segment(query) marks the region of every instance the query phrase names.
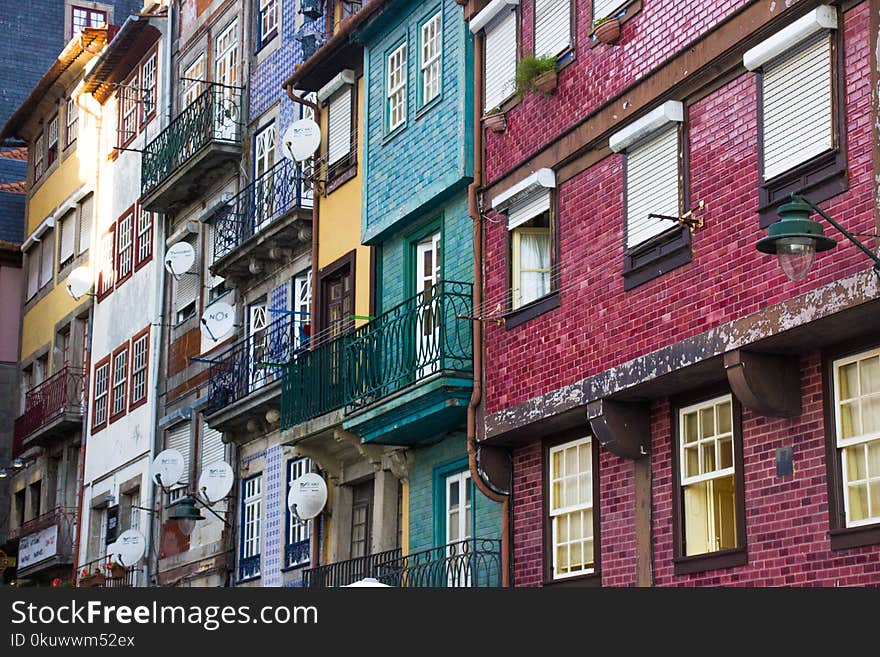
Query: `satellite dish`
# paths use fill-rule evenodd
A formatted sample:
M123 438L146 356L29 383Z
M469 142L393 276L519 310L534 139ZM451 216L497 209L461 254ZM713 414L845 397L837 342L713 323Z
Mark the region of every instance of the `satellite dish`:
M195 252L193 246L185 241L181 241L174 244L167 249L165 257L165 267L171 274L177 277L189 271L192 267L195 261Z
M301 162L313 155L320 145L321 141L320 127L313 119L300 119L292 124L285 130L280 146L282 155L286 158Z
M66 288L70 296L76 301L88 293L92 286L93 277L89 268L85 266L81 266L71 271L66 282Z
M231 490L234 480L234 474L230 465L224 461L218 461L207 466L202 472L199 478L198 487L204 498L210 503L216 502L227 496Z
M174 449L166 449L157 455L151 467L151 476L153 481L165 487L171 486L179 482L183 474L184 468L184 459L182 454L178 451Z
M113 545L112 553L118 555L120 563L125 566L131 566L138 562L145 554L146 546L145 538L137 529L128 529L121 534ZM110 547L108 547L108 553L110 553Z
M204 312L201 319L201 327L202 335L216 343L227 336L232 332L234 326L235 312L233 307L229 303L222 301L218 301L211 304Z
M316 517L322 510L326 504L328 495L326 483L322 477L315 473L307 473L292 482L288 496L288 507L293 514L303 520L307 520Z

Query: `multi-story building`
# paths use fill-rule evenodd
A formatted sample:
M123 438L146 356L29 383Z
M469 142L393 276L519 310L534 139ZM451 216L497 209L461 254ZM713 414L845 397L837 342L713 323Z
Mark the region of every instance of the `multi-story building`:
M876 415L878 394L877 281L869 255L876 251L876 109L870 101L877 72L877 24L864 1L836 3L684 2L520 2L470 3L470 25L477 32L478 102L506 119L485 132L482 201L485 234L483 300L474 311L485 327L485 411L480 444L506 446L513 454L513 569L515 585L877 585L880 532ZM806 220L810 206L781 207L793 191L804 196L867 245L867 255L817 213L792 231L777 221L780 215ZM515 72L550 60L546 91L515 94ZM778 260L755 249L769 226L774 243L761 247L780 252ZM814 257L814 251L832 245L815 238L823 227L838 245ZM610 26L594 31L599 18L611 16Z
M144 208L140 200L141 149L167 125L169 37L167 12L161 4L148 2L139 14L129 17L86 75L80 91L80 104L96 116L100 128L93 146L97 163L96 210L94 214L96 251L93 257L95 303L93 311L89 384L89 401L80 526L78 569L80 585L96 572L108 578L104 586L145 586L153 554L137 563L119 563L120 568L108 574L106 564L120 559L111 547L122 533L132 528L141 532L148 546L152 544L153 516L156 489L150 478L157 419L157 387L162 317L161 297L163 276L162 259L155 253L164 236L158 216Z
M90 297L73 300L65 289L65 278L75 267L88 264L92 233L97 156L92 147L97 133L97 120L78 103L75 91L87 65L106 44L112 28L84 28L71 39L22 104L7 121L0 134L0 141L14 136L28 144L25 240L21 247L25 260L26 275L21 298L22 318L18 359L21 377L20 413L15 422L12 456L21 459L25 466L15 471L11 479L10 539L17 540L17 581L45 584L57 577L70 580L73 562L81 459L85 380L88 358Z

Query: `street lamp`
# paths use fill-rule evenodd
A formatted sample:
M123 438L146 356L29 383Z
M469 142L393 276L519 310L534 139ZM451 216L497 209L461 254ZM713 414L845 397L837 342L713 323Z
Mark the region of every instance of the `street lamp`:
M836 240L825 236L821 224L810 219L810 215L815 211L874 261L873 269L880 275L880 258L861 243L848 231L813 203L803 196L793 193L790 202L781 205L778 210L780 220L770 226L767 236L759 240L756 245L758 251L769 254L776 254L781 268L789 279L796 282L805 279L813 263L815 253L832 249L836 246Z
M177 521L179 529L187 536L191 535L195 527L196 522L205 519L196 507L196 500L193 496L186 495L176 502L169 505L168 519Z

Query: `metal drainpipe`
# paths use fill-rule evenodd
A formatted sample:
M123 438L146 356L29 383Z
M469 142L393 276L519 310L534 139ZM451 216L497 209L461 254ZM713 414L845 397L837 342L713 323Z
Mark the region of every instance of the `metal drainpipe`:
M481 402L483 365L482 354L482 322L477 318L473 322L473 389L467 411L467 445L471 477L483 495L494 501L502 504L501 570L503 587L510 587L510 495L501 495L492 490L482 478L477 465L476 430L477 408ZM478 313L482 305L482 219L476 203L476 191L482 184L482 165L483 136L481 122L482 111L481 104L483 81L483 34L478 32L474 39L474 88L473 115L474 171L473 181L468 188L468 209L473 225L474 273L473 302L474 314Z
M318 261L318 248L319 244L318 235L319 213L319 194L317 188L317 171L313 170L312 192L312 213L310 267L311 266L313 286L317 283ZM310 539L310 569L320 565L320 530L316 531L314 524ZM310 108L314 113L314 121L320 125L320 115L321 111L319 105L299 97L295 94L292 85L288 85L284 88L290 100ZM311 334L316 336L317 302L317 294L313 293L311 297L309 311ZM310 339L310 348L314 347Z

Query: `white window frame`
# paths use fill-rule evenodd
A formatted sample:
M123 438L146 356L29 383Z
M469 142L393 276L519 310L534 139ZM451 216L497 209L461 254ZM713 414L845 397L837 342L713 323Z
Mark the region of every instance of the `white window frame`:
M156 92L158 61L158 52L154 50L141 65L139 74L140 80L140 92L143 101L142 124L155 114L158 97Z
M312 520L298 521L292 513L288 513L288 525L285 539L288 546L310 539ZM289 491L293 482L304 474L312 472L312 460L306 457L289 460L287 470L287 490ZM305 556L301 561L289 562L285 556L285 567L302 566L310 561L310 556L307 552Z
M152 235L153 213L145 210L140 206L137 213L138 215L136 245L136 254L135 269L152 256Z
M241 531L242 535L241 546L241 560L261 555L261 539L262 525L261 521L262 507L262 473L244 480L242 484L242 508ZM259 576L259 567L253 577Z
M39 180L45 172L44 167L44 145L45 141L43 132L41 131L34 145L34 180L35 182Z
M236 19L221 31L215 41L215 71L214 82L228 87L234 87L239 84L239 69L240 63L238 36L238 20ZM226 88L223 93L231 94L234 90Z
M304 339L301 334L303 328L310 325L310 313L312 289L312 271L309 269L294 276L292 285L293 299L293 306L292 310L294 311L292 326L294 333L294 351L304 347L308 344L308 338Z
M441 95L442 87L442 62L443 40L442 8L422 23L420 27L419 55L420 59L420 106L425 106Z
M128 353L128 344L113 355L111 360L112 366L111 407L110 417L120 416L126 412L127 408Z
M181 110L185 108L191 104L200 96L204 89L205 71L206 58L205 53L201 53L184 69L182 85L182 95Z
M47 162L54 147L54 156L48 164L50 166L59 159L59 133L60 119L57 113L50 118L47 129L47 141L46 156Z
M599 545L596 534L594 487L594 475L597 465L593 457L592 437L588 436L551 447L548 452L547 472L548 476L548 509L551 527L550 545L552 578L558 580L585 575L594 574ZM562 542L558 540L558 524L561 519L567 519L572 513L580 513L590 511L592 520L589 530L589 540L592 544L593 555L592 566L574 571L558 574L557 562L558 556L557 548ZM589 501L554 508L553 487L555 482L563 482L572 478L576 478L576 490L580 491L581 480L585 473L579 470L574 474L554 472L553 463L554 455L561 452L563 455L560 462L565 463L565 450L583 448L589 450L590 468L586 483L589 493ZM586 531L582 531L580 542L584 544ZM573 544L568 533L569 540L564 542L569 546Z
M134 233L134 212L128 212L119 219L116 234L117 247L116 256L117 280L121 280L127 277L132 273L134 266L133 258L134 254L134 245L133 241Z
M848 467L846 450L861 447L863 452L871 445L880 441L880 429L870 433L862 433L864 426L863 401L868 398L880 397L880 391L861 394L861 362L875 358L880 358L880 348L875 349L835 360L832 367L833 378L835 433L841 471L841 482L844 507L845 527L856 527L880 523L880 509L873 509L870 492L872 487L880 487L880 472L873 476L865 462L865 477L852 482L848 481ZM850 483L864 483L867 489L868 517L861 520L850 521L850 498L849 493ZM847 438L843 438L841 405L859 403L859 433ZM841 398L840 369L856 362L856 380L860 390L858 396L845 399ZM863 454L863 458L867 459L867 455Z
M258 17L260 33L258 47L262 48L272 40L280 33L282 10L282 0L259 0L259 17Z
M146 387L147 379L147 358L149 342L149 332L141 336L132 340L132 346L130 394L130 400L132 404L138 403L146 397L147 391Z
M67 99L65 113L65 149L77 140L78 133L78 124L79 112L75 101L72 97Z
M385 77L386 133L390 133L398 129L406 124L407 112L407 42L404 40L387 55L385 61Z
M94 391L95 395L94 406L94 415L92 423L93 426L103 426L106 422L108 418L108 409L110 371L111 361L106 361L95 367L95 384Z

